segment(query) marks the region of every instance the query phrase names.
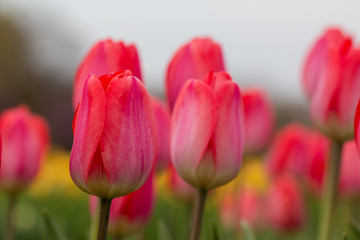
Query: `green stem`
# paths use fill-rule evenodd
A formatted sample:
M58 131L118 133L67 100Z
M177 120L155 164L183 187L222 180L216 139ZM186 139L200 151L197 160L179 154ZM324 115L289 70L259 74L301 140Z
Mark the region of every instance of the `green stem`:
M205 204L207 192L206 190L200 190L202 189L198 190L198 194L194 211L194 218L192 231L190 239L193 240L199 240L201 232L201 228L203 215L204 211Z
M17 197L17 196L18 195L10 193L12 194L9 194L8 204L7 215L7 223L5 233L5 239L8 240L14 240L15 238L15 219L16 215L15 208Z
M329 160L328 168L326 172L323 192L321 202L320 214L318 229L318 240L329 240L331 230L331 226L333 219L334 211L334 207L336 199L336 194L338 186L339 171L342 145L342 142L333 141L331 147L331 156Z
M98 231L97 240L106 240L107 236L108 225L110 212L110 208L112 199L101 199L100 211L99 226Z

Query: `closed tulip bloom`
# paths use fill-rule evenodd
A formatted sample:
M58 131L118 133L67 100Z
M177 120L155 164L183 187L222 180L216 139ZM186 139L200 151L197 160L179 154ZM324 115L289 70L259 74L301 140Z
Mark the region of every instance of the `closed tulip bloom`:
M171 116L170 111L167 105L159 99L152 97L152 101L154 110L155 118L157 127L158 143L158 155L156 163L158 169L160 170L168 167L170 163L170 128Z
M343 146L341 161L341 167L339 181L340 192L344 195L353 197L355 196L360 197L360 155L356 145L355 141L351 140L346 142Z
M257 153L265 149L269 141L274 128L274 111L272 106L265 92L260 89L253 88L255 89L247 89L242 91L245 119L245 144L244 151L249 154Z
M310 110L312 119L319 128L331 137L341 141L352 138L353 134L353 122L356 106L360 96L360 52L359 48L353 45L351 37L343 33L340 29L330 28L317 40L308 54L303 71L303 84L305 92L310 102Z
M109 223L108 230L110 235L117 236L122 236L130 234L135 233L143 229L149 221L154 207L155 199L154 195L153 174L151 174L144 184L137 190L125 196L113 199L110 210ZM96 210L99 202L97 197L91 195L90 200L90 211L92 216L96 216Z
M49 131L47 123L43 118L35 114L32 114L26 106L20 106L4 111L0 116L0 130L2 137L2 157L0 175L0 187L6 191L12 193L16 193L29 185L37 175L45 157L49 143Z
M210 70L215 72L225 70L221 48L219 44L215 42L210 38L195 38L181 47L175 54L168 65L166 77L166 92L168 101L170 104L171 109L173 109L176 99L182 87L188 79L202 79L207 75Z
M80 64L76 72L74 81L73 98L73 107L75 110L77 106L81 99L84 84L90 73L98 76L123 70L130 70L134 76L141 80L141 75L140 64L137 50L135 45L131 44L127 46L123 41L116 42L111 39L106 39L96 43L87 54L83 60Z
M299 187L296 181L289 177L281 177L275 181L267 194L267 197L265 209L265 213L267 220L268 224L277 230L286 232L298 230L304 225L305 219L305 207Z
M298 175L304 174L306 170L306 164L310 157L310 153L308 150L308 144L309 130L305 127L297 123L293 123L286 126L279 131L276 135L274 141L271 146L268 153L267 158L267 165L268 169L273 176L279 175L285 172L290 172L294 173Z
M191 185L199 189L207 190L224 184L230 181L237 176L241 166L244 141L244 117L241 94L238 85L232 81L229 75L224 72L219 72L214 74L211 73L208 78L203 81L197 80L190 80L186 82L180 93L176 102L172 116L171 135L171 155L172 161L176 170L183 179Z
M104 199L110 199L125 195L138 189L148 177L155 162L157 151L157 139L156 126L151 99L142 82L127 71L104 75L99 78L92 74L88 78L85 84L81 101L74 117L74 137L70 160L70 173L74 182L81 190Z

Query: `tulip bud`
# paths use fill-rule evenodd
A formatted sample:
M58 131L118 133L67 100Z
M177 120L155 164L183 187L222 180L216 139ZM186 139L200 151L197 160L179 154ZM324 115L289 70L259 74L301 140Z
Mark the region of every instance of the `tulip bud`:
M166 105L160 100L152 96L152 100L154 111L157 128L158 142L158 155L156 163L157 167L157 169L163 169L168 167L170 163L170 128L171 116L170 111Z
M305 209L304 202L301 195L299 187L296 182L292 178L288 177L281 177L276 180L267 195L267 198L265 206L265 211L268 224L276 229L276 230L288 232L289 231L299 230L304 224L305 218Z
M2 158L0 174L0 187L8 192L15 193L28 186L34 179L38 173L46 154L49 143L49 130L46 121L41 117L31 113L26 106L20 106L4 111L0 116L0 130L2 137Z
M81 101L74 117L74 137L70 160L70 173L74 182L81 190L104 199L110 199L125 195L138 189L148 177L155 162L157 151L157 137L154 113L150 96L141 81L127 71L104 75L99 78L92 74L88 78L85 84Z
M224 226L231 229L238 229L242 220L245 220L253 227L260 224L261 202L259 194L254 190L250 188L245 188L237 192L228 192L223 198L220 204L220 218Z
M358 48L353 45L351 37L342 33L340 29L332 28L326 31L316 42L309 53L305 62L303 73L303 84L305 92L310 102L310 110L311 116L316 125L324 132L332 138L342 141L353 137L353 128L352 123L354 118L356 106L360 96L360 52Z
M243 102L244 106L245 126L245 144L244 151L249 154L253 154L264 150L269 142L272 132L274 128L274 115L272 106L269 100L266 95L262 90L258 89L248 89L243 91L242 92Z
M232 81L229 75L223 71L210 75L207 81L193 80L187 81L181 91L176 102L172 116L171 133L171 155L172 161L176 170L183 179L191 185L199 189L207 190L224 184L230 181L236 177L240 169L242 158L244 139L244 117L241 94L238 85Z
M339 185L340 191L343 195L350 196L360 196L360 155L356 145L355 141L347 141L343 146L341 161L341 167L339 181Z
M167 98L171 108L173 109L175 102L180 91L187 80L192 79L201 79L207 75L211 71L215 72L225 70L221 48L219 44L215 42L210 38L196 38L181 47L175 54L168 65L166 77L166 84Z
M76 72L74 84L73 97L73 107L75 110L77 106L81 99L84 84L90 73L99 76L109 73L111 73L127 69L131 71L134 76L141 80L141 73L139 60L137 50L134 44L126 45L123 41L115 42L111 39L107 39L102 41L97 42L91 49L85 57L79 66Z
M110 235L117 236L122 236L138 232L139 231L144 228L150 219L154 206L154 197L153 174L151 174L144 184L137 190L125 196L113 199L110 210L109 223L108 230ZM90 212L93 217L96 215L96 210L99 202L97 197L93 196L90 196Z

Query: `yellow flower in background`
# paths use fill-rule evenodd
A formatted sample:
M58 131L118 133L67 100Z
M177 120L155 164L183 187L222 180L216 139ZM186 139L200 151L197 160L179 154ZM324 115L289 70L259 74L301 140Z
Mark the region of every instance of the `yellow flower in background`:
M45 161L40 173L33 184L31 186L29 192L31 195L38 196L42 196L55 193L58 194L62 194L72 196L80 196L82 193L74 184L70 176L69 169L69 162L70 152L67 151L59 147L53 146L51 149L47 159Z
M268 188L269 184L269 177L267 172L262 158L260 157L245 157L244 160L243 165L238 176L231 182L218 190L218 197L221 198L221 195L228 191L236 191L240 188L249 188L259 192L264 192Z

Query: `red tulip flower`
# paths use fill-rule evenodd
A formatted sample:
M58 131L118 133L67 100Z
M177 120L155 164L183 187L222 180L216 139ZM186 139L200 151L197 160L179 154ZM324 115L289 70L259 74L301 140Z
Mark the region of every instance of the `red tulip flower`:
M137 190L125 196L113 199L110 210L109 225L109 231L110 235L117 236L122 236L134 233L139 231L144 228L149 221L154 207L154 195L153 174L151 174L144 184ZM90 200L90 211L92 216L96 216L96 210L99 202L97 197L91 195Z
M211 74L204 81L196 80L190 80L186 82L181 91L175 104L172 116L171 135L171 155L172 161L176 170L183 179L191 185L195 187L206 191L210 189L224 184L230 181L237 176L241 166L244 141L244 117L241 94L238 85L232 81L230 76L224 72Z
M49 130L46 120L36 114L32 114L26 106L20 106L4 111L0 116L0 130L2 137L2 155L0 175L0 186L6 191L14 194L26 187L34 180L40 169L49 145Z
M305 217L305 207L299 187L296 181L289 177L281 177L276 180L267 195L265 210L265 214L269 225L280 231L285 231L285 232L298 230L304 225Z
M110 199L126 195L140 187L149 176L155 162L157 153L157 139L156 126L151 97L140 80L127 71L104 75L99 78L92 74L88 78L85 84L81 100L74 117L74 137L70 160L70 173L74 182L81 190L104 199Z
M340 191L343 195L350 196L360 196L360 154L357 148L355 141L347 141L343 146L341 162L341 167L339 181L339 185Z
M168 65L166 77L166 90L167 98L170 104L171 109L173 109L175 102L180 91L187 80L192 79L201 79L207 75L211 71L216 72L225 70L222 53L220 45L209 38L196 38L181 47L175 54Z
M260 89L248 89L242 91L245 119L245 144L244 151L249 154L257 153L265 149L269 141L274 128L274 111L270 102L265 92Z
M158 143L158 157L156 163L158 169L163 169L168 167L170 163L170 130L171 114L168 106L159 99L152 97L152 101L154 110L155 118L157 127Z
M317 40L308 55L305 64L303 71L303 85L307 96L310 102L310 110L312 119L318 127L328 135L340 141L348 139L353 136L353 121L355 114L356 105L360 97L360 52L359 48L353 45L351 37L343 33L340 29L330 28Z
M109 73L116 72L122 70L130 70L134 76L141 80L141 75L140 64L137 50L134 44L126 45L123 41L115 42L110 39L105 39L107 40L100 41L95 44L88 53L83 60L77 70L75 77L73 95L73 107L75 110L77 106L81 99L84 84L90 73L99 76Z

